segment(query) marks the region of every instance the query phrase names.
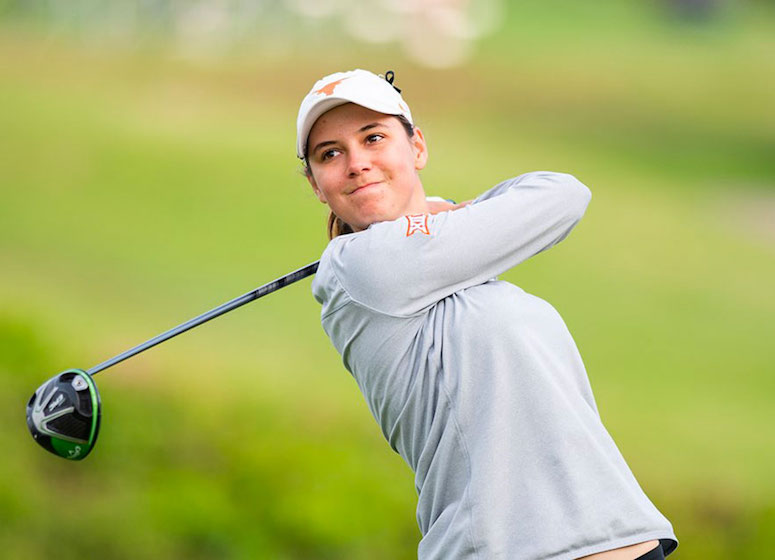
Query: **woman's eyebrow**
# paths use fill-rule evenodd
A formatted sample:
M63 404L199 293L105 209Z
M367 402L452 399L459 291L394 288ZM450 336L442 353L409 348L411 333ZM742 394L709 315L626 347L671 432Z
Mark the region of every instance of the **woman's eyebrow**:
M337 143L333 140L327 140L329 141L324 141L319 143L313 147L313 148L310 153L315 154L319 149L328 145L336 144Z

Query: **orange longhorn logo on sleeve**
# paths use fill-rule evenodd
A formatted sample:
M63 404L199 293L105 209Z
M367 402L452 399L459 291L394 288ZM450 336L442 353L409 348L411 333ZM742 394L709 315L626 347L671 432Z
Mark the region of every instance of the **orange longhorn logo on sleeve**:
M421 214L419 215L408 215L404 217L407 219L408 224L406 236L408 237L412 235L416 232L420 232L427 235L430 235L428 224L428 214Z
M316 89L314 93L320 94L328 96L333 94L335 88L342 82L348 78L343 78L329 83L317 90Z

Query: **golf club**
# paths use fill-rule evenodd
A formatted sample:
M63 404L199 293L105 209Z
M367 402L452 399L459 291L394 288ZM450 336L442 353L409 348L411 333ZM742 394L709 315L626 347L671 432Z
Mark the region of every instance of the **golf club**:
M193 328L315 273L320 265L317 261L268 283L175 327L88 370L69 369L48 380L36 390L27 404L26 413L27 425L33 437L43 448L56 455L71 460L81 460L87 456L94 446L99 432L101 413L101 402L93 376L106 369Z

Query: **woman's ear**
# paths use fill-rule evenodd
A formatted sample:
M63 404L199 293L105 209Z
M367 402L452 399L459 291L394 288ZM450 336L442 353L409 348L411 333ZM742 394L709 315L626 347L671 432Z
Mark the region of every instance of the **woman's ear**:
M308 166L305 170L305 175L313 190L315 194L322 203L327 204L327 200L323 192L318 186L310 169Z
M415 170L421 170L426 166L428 159L427 145L425 141L424 136L420 128L416 127L414 129L414 134L410 140L415 154Z

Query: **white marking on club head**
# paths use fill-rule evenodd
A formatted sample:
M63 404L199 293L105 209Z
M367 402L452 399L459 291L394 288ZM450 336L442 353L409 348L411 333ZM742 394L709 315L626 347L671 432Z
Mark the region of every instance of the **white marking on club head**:
M59 393L59 394L56 399L53 400L47 407L49 412L53 411L56 407L64 402L65 398L63 393Z
M78 375L72 379L71 385L74 389L78 391L83 390L88 388L88 384L83 378L82 376Z
M88 440L65 435L54 431L48 428L48 423L63 416L71 413L76 409L72 406L61 409L46 417L44 411L45 408L57 390L55 386L44 398L42 395L45 386L39 389L41 395L33 408L31 416L33 424L38 431L46 435L75 443L87 444Z

